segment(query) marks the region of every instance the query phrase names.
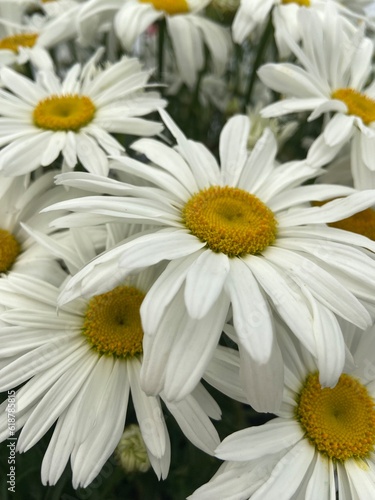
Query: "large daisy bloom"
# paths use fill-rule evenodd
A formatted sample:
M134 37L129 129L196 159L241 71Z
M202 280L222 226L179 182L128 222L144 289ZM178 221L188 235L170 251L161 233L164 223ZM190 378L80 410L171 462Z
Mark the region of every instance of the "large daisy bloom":
M215 497L224 500L274 500L278 499L293 500L303 499L316 500L373 499L375 495L375 332L374 327L365 333L359 333L345 324L343 328L349 351L347 367L334 388L323 388L319 382L319 370L309 354L291 341L291 337L283 333L283 348L288 351L284 392L282 405L277 417L266 424L238 431L226 438L216 450L216 455L226 461L212 479L190 496L188 500L210 500Z
M371 68L371 60L373 53L373 43L368 39L363 37L362 29L354 30L344 29L342 19L330 5L327 9L324 22L312 11L303 8L299 14L299 19L302 29L302 49L290 40L290 45L303 67L288 63L266 64L259 69L259 77L269 87L284 94L286 98L264 108L261 115L268 117L284 115L293 112L312 111L309 120L313 120L324 113L331 112L331 117L317 140L322 155L333 158L340 149L351 140L352 171L355 187L362 189L375 187L375 157L373 153L375 142L375 86L373 82L368 85L368 79Z
M151 464L159 478L167 477L170 460L170 444L162 407L163 395L156 397L147 396L140 387L140 374L142 363L142 344L143 334L139 310L145 294L154 279L156 268L143 272L110 291L87 300L80 298L57 312L58 287L45 280L21 276L15 272L0 282L0 304L7 309L1 315L2 326L0 335L2 344L0 366L1 391L7 391L23 384L14 397L17 401L16 430L22 429L17 440L17 450L22 453L32 447L56 423L51 439L43 460L41 474L43 484L55 484L61 475L70 457L74 487L86 487L97 475L119 442L123 433L130 394ZM192 395L177 403L164 402L186 436L203 451L211 454L220 441L217 433L209 417L220 418L220 411L217 404L201 384ZM73 269L97 252L86 234L79 231L73 234L74 243L70 247L68 238L59 246L53 245L68 266ZM0 440L8 438L6 401L1 405L0 428ZM108 237L112 242L115 238L116 230Z
M214 70L220 74L224 72L229 55L230 47L230 39L226 29L199 14L210 2L210 0L115 0L108 4L104 4L99 0L89 0L80 12L78 20L82 41L90 42L97 31L98 26L114 16L114 27L116 34L126 51L130 51L139 35L145 32L154 22L164 19L166 23L166 28L170 37L178 69L182 79L188 86L193 87L197 80L199 71L203 69L205 62L205 45L208 49Z
M73 168L79 161L85 169L105 177L108 173L108 154L118 154L125 149L111 134L112 132L146 136L155 134L163 130L160 124L140 117L164 105L158 94L153 92L144 92L150 73L142 70L140 62L134 58L125 58L103 69L96 67L96 61L100 52L82 68L77 64L72 67L61 82L53 72L42 71L38 73L35 82L8 68L3 68L0 72L2 83L10 90L0 93L0 146L8 145L0 149L0 171L7 176L17 176L34 170L41 165L46 167L56 160L61 152L68 168Z
M275 309L310 352L319 359L322 384L336 384L344 363L344 344L335 315L339 315L361 328L367 328L372 320L361 300L372 302L375 279L375 262L361 247L375 250L374 242L362 236L326 227L325 223L341 219L375 203L375 191L356 192L352 188L343 186L301 186L302 182L316 175L316 169L299 162L276 165L276 141L268 128L250 153L246 148L250 127L249 118L239 115L229 120L220 136L220 167L211 153L201 144L187 140L165 111L161 110L164 121L177 140L178 151L153 140L143 139L132 145L133 149L147 157L155 164L145 164L127 157L119 158L123 171L152 182L155 187L134 187L131 196L92 196L52 206L48 210L63 208L77 212L55 222L57 226L82 224L93 223L98 215L131 222L157 224L162 228L135 237L97 258L73 277L62 293L60 303L65 303L92 290L93 284L106 281L105 264L114 255L119 264L119 274L123 276L161 261L170 261L166 268L149 291L141 308L145 337L145 365L154 367L144 374L144 388L152 393L155 389L155 371L159 370L170 397L180 397L188 376L183 366L194 367L190 374L194 377L202 374L218 342L223 326L223 309L232 306L234 326L239 343L253 362L263 365L272 359L280 363L273 331L273 317ZM73 186L75 177L82 189L85 181L81 174L75 172L58 177L58 182ZM181 306L165 321L165 312L173 300L185 305L187 313L180 317ZM86 189L98 189L101 180L86 174ZM322 207L310 207L309 202L345 196ZM121 182L111 187L105 179L106 194L119 194ZM326 351L335 345L335 364L327 359ZM207 325L197 337L194 329L206 321ZM168 324L179 325L177 329L162 328ZM172 366L178 366L179 378Z

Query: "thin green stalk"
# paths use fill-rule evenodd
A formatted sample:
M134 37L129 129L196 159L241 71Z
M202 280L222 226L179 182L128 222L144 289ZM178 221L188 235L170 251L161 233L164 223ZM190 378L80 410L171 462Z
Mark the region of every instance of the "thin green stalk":
M166 24L165 19L161 19L158 23L158 71L157 75L159 82L162 82L163 78L164 64L164 49L166 29Z
M269 43L271 40L273 35L273 31L272 16L270 15L266 26L262 34L259 44L258 50L254 61L253 68L248 81L248 85L245 93L245 97L243 107L243 111L246 112L247 106L251 99L253 89L257 76L257 71L261 64L262 64L264 55Z

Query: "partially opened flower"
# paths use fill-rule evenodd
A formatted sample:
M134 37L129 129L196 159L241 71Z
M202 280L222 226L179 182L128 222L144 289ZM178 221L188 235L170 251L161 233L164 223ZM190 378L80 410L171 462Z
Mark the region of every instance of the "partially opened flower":
M77 64L70 68L62 83L53 72L38 72L36 83L8 68L3 68L0 74L1 81L9 90L2 92L0 99L0 146L8 145L0 149L0 171L6 176L17 176L34 170L41 165L46 166L51 164L62 154L68 168L73 168L79 161L85 169L104 176L108 175L108 161L107 154L118 154L125 149L111 134L112 132L144 136L156 134L162 130L162 126L158 123L140 117L146 115L165 103L156 92L144 93L149 76L148 72L142 70L140 62L136 59L123 58L119 61L102 69L95 65L100 52L82 68Z
M98 215L129 222L156 224L162 228L138 235L97 258L75 275L62 292L60 303L65 303L93 289L93 283L105 284L106 271L102 267L113 255L119 263L119 277L165 260L169 263L148 293L142 305L141 312L145 332L143 381L146 391L156 394L162 384L168 398L178 399L192 389L204 372L218 342L225 322L225 314L231 304L237 340L250 360L263 369L277 372L283 363L274 337L273 318L276 311L306 347L318 360L322 384L335 384L343 367L345 350L336 314L364 329L371 324L371 317L359 299L373 302L373 287L375 283L375 262L361 247L375 250L374 242L360 235L327 227L325 223L336 221L375 204L375 191L356 192L347 186L299 185L316 174L316 169L299 162L276 165L276 141L268 129L250 153L246 147L251 126L247 116L237 116L228 121L220 136L221 168L210 152L201 144L188 140L165 112L161 111L163 119L178 142L178 151L149 138L138 141L131 147L155 163L150 165L125 157L117 158L123 171L147 180L156 187L135 186L124 196L92 196L55 205L47 210L62 208L76 212L55 222L58 227L71 224L94 224ZM59 177L58 182L74 186L76 177L80 187L99 189L100 179L74 172ZM341 196L346 198L332 201L321 207L311 207L308 202ZM118 195L121 183L110 186L106 179L106 194ZM334 364L327 359L325 351L335 347ZM169 307L176 300L176 308Z
M373 55L373 44L371 40L363 37L362 28L348 30L344 27L342 19L329 3L323 23L315 13L309 10L301 10L299 16L302 32L302 49L290 41L290 46L304 68L290 63L273 63L262 66L259 71L259 76L266 85L287 97L262 109L262 114L267 117L278 116L301 111L313 111L308 119L312 120L325 113L332 113L323 131L319 136L314 147L324 157L332 159L342 147L351 141L351 164L354 186L360 189L366 189L375 187L375 158L373 151L375 140L375 83L368 80L371 69L371 59Z
M365 333L359 333L349 326L343 325L344 334L349 350L348 363L336 386L329 388L322 387L319 381L319 370L311 356L300 346L296 346L285 332L281 332L283 348L288 351L283 401L277 418L264 425L243 429L227 437L216 450L216 455L226 461L212 479L189 496L189 500L210 500L215 497L224 500L275 500L279 498L294 500L303 499L320 500L371 499L375 497L375 333L374 327ZM334 350L328 354L334 356Z
M124 429L130 393L150 462L159 478L167 477L170 460L170 443L162 408L163 397L149 397L141 390L140 383L143 332L139 310L146 292L154 280L157 272L156 268L146 270L106 293L94 296L89 300L79 298L68 306L57 309L58 288L47 279L25 278L15 272L0 282L0 304L7 309L1 313L0 391L5 391L23 384L16 394L17 403L16 428L22 429L17 440L17 450L23 452L34 446L51 427L56 424L42 464L42 480L44 484L56 484L70 457L74 487L86 487L97 475L120 441ZM201 384L194 393L178 403L165 403L184 433L197 446L211 455L219 442L219 437L208 416L220 418L220 409ZM36 238L55 252L73 272L98 252L101 237L101 246L105 247L107 241L114 241L121 232L117 226L108 232L103 227L69 233L59 244L35 232ZM7 414L2 410L0 418L0 440L7 439ZM6 400L0 408L4 410L7 404Z
M230 41L227 31L219 25L199 14L208 5L210 0L115 0L107 5L99 0L89 0L80 12L78 21L83 41L89 42L96 33L99 25L103 24L114 16L114 28L121 43L126 50L130 51L139 35L143 34L155 21L165 19L167 31L170 37L177 66L182 79L191 88L196 83L199 71L203 69L205 64L205 45L208 50L215 71L223 74L229 56L230 46Z

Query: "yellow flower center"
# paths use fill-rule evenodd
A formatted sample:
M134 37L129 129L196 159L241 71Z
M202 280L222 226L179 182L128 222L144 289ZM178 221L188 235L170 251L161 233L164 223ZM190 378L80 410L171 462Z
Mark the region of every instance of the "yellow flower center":
M189 6L186 0L138 0L142 3L151 3L156 10L160 10L165 12L171 15L177 14L186 13L190 11Z
M310 0L282 0L282 4L286 4L295 3L301 6L309 7L310 5Z
M329 223L328 226L338 228L365 236L375 241L375 212L372 208L368 208L349 217L332 223ZM329 201L324 202L314 202L313 205L318 206L322 206Z
M33 112L33 121L36 126L43 129L58 131L64 130L77 131L84 126L91 122L94 116L96 108L89 97L74 94L74 95L66 94L68 95L53 95L46 98L38 103Z
M144 297L144 293L134 287L126 286L119 286L111 291L91 298L86 311L82 332L90 344L99 354L112 355L122 358L133 357L142 353L142 348L143 332L140 315L140 307Z
M21 251L21 247L17 240L11 233L6 230L0 229L0 272L3 273L9 270L17 258Z
M5 37L0 40L0 50L10 50L17 53L20 46L21 47L33 47L38 37L38 33L24 33L20 34L17 34Z
M256 254L261 252L268 246L274 242L276 235L277 222L273 213L264 203L255 196L239 188L213 186L192 196L183 209L183 221L186 226L197 238L206 243L212 251L226 254L230 257L234 257L249 254Z
M297 418L311 443L323 454L336 461L344 461L351 458L364 459L374 450L375 438L375 411L374 402L367 390L360 382L348 375L343 374L334 388L324 388L320 386L318 374L312 374L307 377L304 387L301 392L296 413Z
M345 103L348 109L348 114L358 116L367 125L375 120L375 101L369 97L353 89L349 88L341 88L334 91L331 96L334 99L340 100Z

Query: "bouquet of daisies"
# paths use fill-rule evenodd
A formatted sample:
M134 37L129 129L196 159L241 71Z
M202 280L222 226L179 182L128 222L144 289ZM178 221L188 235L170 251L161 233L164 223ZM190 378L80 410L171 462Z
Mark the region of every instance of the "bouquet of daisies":
M370 0L115 0L105 3L98 0L0 0L0 456L2 497L46 499L235 500L370 500L375 497L375 205L375 11Z

